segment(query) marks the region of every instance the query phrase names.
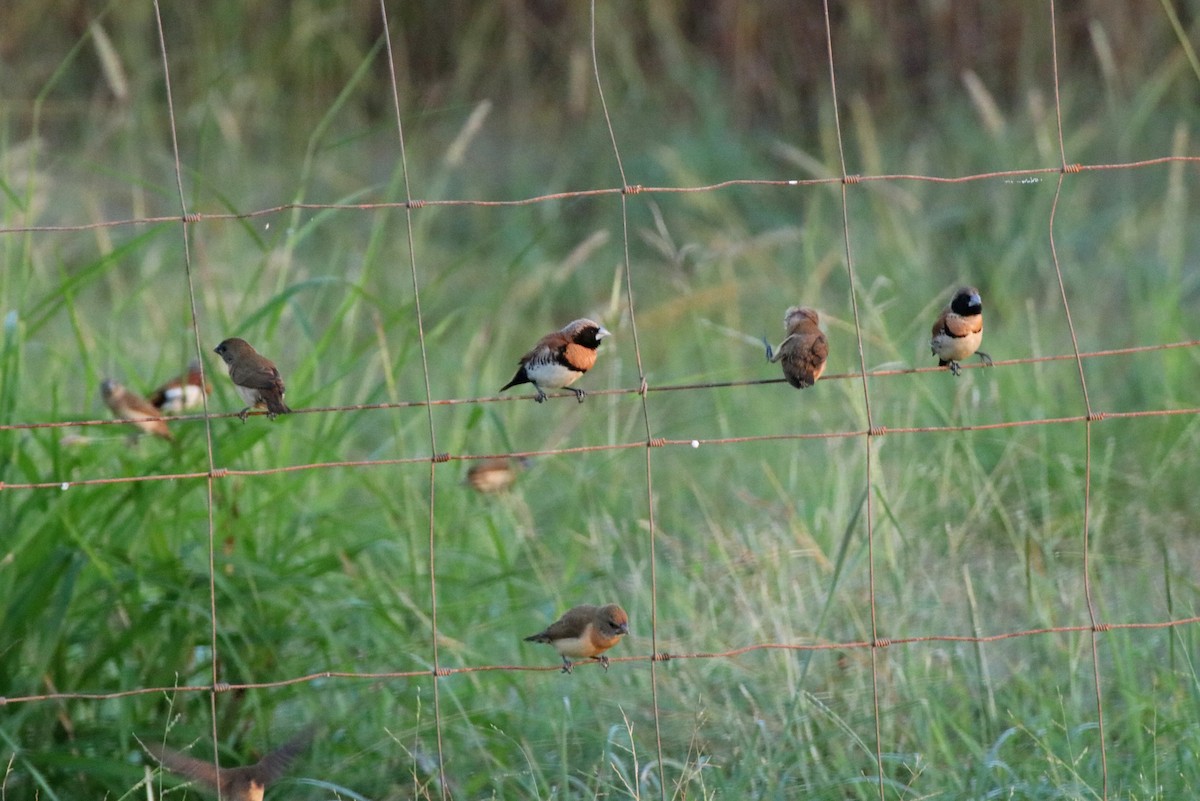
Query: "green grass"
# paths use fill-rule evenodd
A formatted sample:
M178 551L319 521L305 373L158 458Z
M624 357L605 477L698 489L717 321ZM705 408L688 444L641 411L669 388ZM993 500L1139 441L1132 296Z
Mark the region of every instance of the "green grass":
M866 451L860 438L672 446L652 451L655 537L650 536L644 451L633 449L535 457L509 496L481 498L462 485L463 461L437 464L431 559L428 463L321 469L213 481L213 575L204 480L0 490L0 697L204 685L212 681L210 582L215 591L221 680L258 683L320 672L429 671L432 667L431 569L435 572L440 667L556 664L552 650L520 641L572 604L618 600L630 611L633 633L612 655L649 657L651 604L656 600L658 651L703 654L766 643L846 643L872 638L869 573L873 551L878 636L891 639L1089 625L1083 583L1084 424L968 432L884 435L872 448L872 552L865 531ZM806 652L756 650L734 658L679 659L656 665L661 766L648 660L559 673L482 671L437 680L444 772L453 798L659 798L726 798L878 799L873 673L876 677L885 798L1094 799L1103 793L1091 633L1076 631L978 644L942 641ZM193 277L214 412L241 408L210 349L225 336L243 335L281 365L293 408L423 400L425 390L403 211L302 211L190 226ZM752 338L778 339L785 306L801 301L820 307L831 341L830 374L859 370L838 187L757 187L629 197L631 271L642 359L651 386L778 377ZM308 76L274 34L255 52L195 18L173 65L188 205L197 212L245 212L290 200L348 203L403 200L401 173L376 42L324 52ZM582 386L591 390L638 386L616 196L506 208L426 207L413 214L416 266L433 398L492 396L539 333L587 313L615 332ZM979 284L988 310L985 347L997 360L1073 353L1047 238L1056 175L1033 182L867 183L848 188L851 247L867 368L929 366L928 326L957 281ZM159 224L0 236L0 420L18 423L106 418L97 387L108 375L147 391L194 356L179 227ZM49 225L179 213L156 54L130 60L131 100L74 107L85 36L3 107L3 225ZM1082 351L1192 340L1199 281L1190 165L1067 175L1053 233ZM1096 422L1092 427L1090 566L1096 612L1104 623L1159 621L1198 614L1196 525L1200 506L1190 480L1200 421L1181 415ZM247 761L310 721L322 732L277 798L439 798L438 729L432 677L327 680L216 697L222 763ZM726 86L701 61L669 61L671 78L652 81L615 36L602 47L617 137L631 182L683 186L738 177L802 178L838 174L836 138L827 106L801 130L779 121L742 126ZM611 147L593 98L571 116L514 77L457 160L445 159L479 102L467 64L443 101L405 97L404 118L414 196L505 199L618 184ZM142 737L211 755L210 697L182 691L114 699L9 703L0 708L0 757L6 798L144 798ZM1200 786L1198 628L1110 630L1097 639L1110 799L1186 799ZM955 175L1058 163L1047 85L1028 86L989 128L959 82L929 107L898 117L853 82L840 86L848 172ZM1061 361L870 379L872 423L889 428L970 425L1084 413L1077 365ZM1167 45L1134 90L1100 83L1065 63L1064 130L1069 161L1096 163L1193 152L1195 76ZM425 458L430 452L428 412L405 408L212 421L215 466L243 470L358 459ZM863 430L867 419L858 380L828 380L802 394L778 384L648 395L652 435L681 440ZM435 407L437 451L465 455L638 442L646 436L640 398L630 395ZM207 471L203 421L174 423L178 444L129 440L123 426L0 430L0 481L12 484ZM1090 359L1084 367L1092 408L1099 413L1198 407L1195 348ZM292 88L253 114L281 51L289 60L274 78Z

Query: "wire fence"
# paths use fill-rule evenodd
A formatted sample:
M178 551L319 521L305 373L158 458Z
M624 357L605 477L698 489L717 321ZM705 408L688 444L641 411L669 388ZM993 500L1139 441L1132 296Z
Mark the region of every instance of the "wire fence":
M596 51L595 0L591 3L591 67L621 185L508 200L418 198L409 184L402 113L390 32L385 40L392 91L397 153L404 164L404 202L379 203L288 203L241 213L210 213L191 209L184 188L166 37L158 1L154 0L180 209L180 214L67 225L21 225L0 228L0 235L43 234L178 222L196 352L204 353L193 271L192 227L217 221L254 219L297 210L356 212L403 210L425 396L422 400L315 407L295 410L296 415L360 414L401 409L426 409L428 452L403 457L288 464L256 469L232 469L216 463L211 422L237 415L211 411L205 397L203 413L174 417L171 424L204 426L208 469L188 472L91 477L37 482L0 482L0 491L56 491L81 486L172 481L202 481L207 487L210 645L215 656L221 643L215 556L218 550L214 486L224 479L309 471L350 470L428 463L428 538L431 669L389 672L322 671L249 683L224 683L213 658L211 683L122 689L110 692L66 691L0 699L0 707L71 699L105 700L164 693L208 693L213 713L212 743L218 743L216 704L219 693L275 688L324 680L402 679L502 671L558 672L559 666L490 664L444 667L439 655L436 513L441 482L435 465L450 461L469 462L503 456L566 456L605 451L644 451L645 506L649 540L651 654L611 658L614 663L649 660L661 798L667 798L659 693L662 663L672 660L730 659L756 651L780 650L796 652L864 650L870 653L878 795L883 800L886 744L880 730L881 671L876 657L882 649L941 642L987 644L1007 640L1073 634L1089 634L1102 769L1101 796L1109 798L1102 665L1098 647L1104 633L1124 629L1151 630L1200 625L1200 617L1113 623L1102 620L1094 602L1093 568L1090 564L1093 452L1097 429L1107 420L1200 415L1200 408L1152 408L1115 412L1092 406L1084 364L1092 360L1200 346L1200 339L1094 351L1080 349L1056 244L1056 216L1063 187L1074 176L1088 171L1135 170L1171 163L1200 164L1200 157L1173 156L1110 164L1070 163L1062 131L1055 2L1045 2L1054 58L1053 77L1059 165L956 176L898 174L856 175L847 173L839 111L842 105L827 0L824 7L829 82L837 128L841 175L807 180L732 180L701 186L642 186L630 182L625 170L620 131L607 111L604 75ZM760 187L840 186L843 253L858 354L858 371L823 376L821 380L859 382L867 425L855 429L682 439L660 437L651 421L650 398L659 393L691 392L782 383L779 379L650 385L644 364L637 320L635 281L638 268L630 257L629 203L633 196L716 192L737 186ZM423 256L415 244L412 221L424 208L439 206L516 207L599 196L619 196L625 299L640 386L589 392L590 396L638 395L643 436L629 441L487 454L443 452L433 414L434 407L523 402L519 396L436 398L431 384L419 267ZM890 427L877 424L870 385L874 379L944 371L937 367L871 370L866 361L853 233L856 223L848 201L856 186L869 183L910 181L944 183L1055 178L1055 197L1046 225L1055 275L1073 352L995 361L996 368L1060 361L1076 363L1082 402L1076 414L965 425ZM815 643L763 643L717 652L669 652L660 649L658 595L654 449L822 439L860 440L867 485L864 513L869 575L870 637L861 640ZM876 528L879 517L872 489L879 464L871 443L883 437L1013 429L1033 426L1080 426L1084 442L1082 578L1090 624L1020 629L989 635L935 635L887 638L880 635L876 616ZM129 420L19 421L0 424L0 431L125 426ZM441 795L449 798L441 739L445 722L437 681L432 683ZM387 0L380 0L379 11L384 29L388 24Z

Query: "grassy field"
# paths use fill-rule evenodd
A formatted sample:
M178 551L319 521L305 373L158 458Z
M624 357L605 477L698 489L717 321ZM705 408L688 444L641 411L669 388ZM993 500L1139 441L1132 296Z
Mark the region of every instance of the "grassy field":
M301 210L190 225L187 243L213 414L242 408L212 348L226 336L246 337L281 366L293 409L411 401L433 399L493 397L537 335L584 315L614 332L580 386L594 392L639 386L635 333L648 386L778 379L756 339L778 340L788 304L818 306L830 339L829 379L800 394L781 382L673 392L588 397L496 402L211 420L213 465L233 471L395 458L414 462L223 477L195 479L71 486L83 480L208 471L204 420L174 422L175 444L146 437L131 446L128 426L0 429L0 482L63 484L63 488L0 490L0 698L211 684L211 585L222 682L270 682L318 672L430 671L436 630L439 667L544 666L547 672L492 670L443 677L393 679L333 678L216 696L222 765L247 762L311 722L320 736L271 798L660 798L666 798L869 799L888 799L1097 799L1128 799L1188 799L1200 786L1200 625L1101 632L1052 633L979 644L941 640L870 649L778 650L650 664L652 651L700 655L764 644L836 644L891 639L1089 626L1084 556L1100 623L1160 622L1200 615L1200 499L1192 487L1200 424L1194 413L1098 421L1028 427L883 435L868 448L861 436L712 443L707 440L864 431L867 419L852 298L868 371L930 366L928 327L959 282L980 286L988 318L984 347L998 361L1075 353L1049 243L1058 175L952 184L899 180L849 185L844 226L841 185L752 187L628 196L628 277L621 197L610 195L512 207L428 206L411 214L424 360L403 210ZM109 376L145 393L196 356L181 226L168 221L60 232L10 230L180 214L153 7L112 4L65 40L18 16L30 44L0 48L19 69L1 109L0 424L106 419L98 384ZM346 34L375 24L365 11L309 52L304 13L251 46L221 3L211 19L172 9L166 26L186 203L193 213L244 213L291 202L353 204L404 200L404 179L382 45ZM562 75L536 75L524 57L466 27L455 52L478 51L443 84L403 73L401 104L413 197L503 200L621 184L597 99L582 15L561 47ZM752 120L714 62L664 49L661 29L648 56L611 9L601 11L600 68L628 181L647 186L693 186L737 178L806 179L841 175L828 81ZM1200 261L1194 162L1065 175L1054 218L1054 245L1081 352L1192 341L1199 335ZM878 98L850 54L838 95L847 173L956 175L1060 165L1051 74L1038 72L997 98L954 75L934 100ZM4 799L142 798L170 787L135 738L212 755L210 695L183 691L107 699L21 701L0 706ZM1067 163L1100 164L1194 154L1199 115L1189 49L1167 35L1117 78L1063 53L1062 126ZM892 429L1050 420L1087 413L1077 364L1066 360L868 378L871 424ZM1086 359L1086 392L1094 413L1200 408L1200 349L1187 347ZM562 676L551 648L521 642L572 604L622 602L633 622L608 674L591 665ZM635 448L533 456L512 493L482 497L463 485L464 460L428 465L433 427L436 452L465 456L645 442L646 434L690 443L651 449ZM1049 38L1040 9L1024 22Z

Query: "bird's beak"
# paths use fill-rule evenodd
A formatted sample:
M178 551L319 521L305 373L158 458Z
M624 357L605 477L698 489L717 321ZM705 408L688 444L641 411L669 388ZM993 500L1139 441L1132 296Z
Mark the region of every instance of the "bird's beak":
M597 334L597 340L605 338L603 337L611 336L611 332L602 326L601 326Z
M982 305L981 298L979 294L971 294L970 299L971 305Z
M622 634L629 634L629 629L628 624L622 624L618 627L618 631Z

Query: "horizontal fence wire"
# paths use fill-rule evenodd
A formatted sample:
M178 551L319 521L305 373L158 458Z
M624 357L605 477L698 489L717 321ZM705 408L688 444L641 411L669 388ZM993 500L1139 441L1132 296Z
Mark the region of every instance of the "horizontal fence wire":
M0 234L81 232L98 229L183 222L187 224L251 219L300 210L372 211L401 209L416 210L427 207L517 207L557 201L616 195L706 193L736 187L797 187L906 181L942 184L958 184L1000 179L1012 180L1049 178L1063 173L1076 174L1097 171L1123 170L1179 163L1200 163L1200 156L1173 155L1128 162L1086 164L978 173L960 176L943 176L908 174L867 174L811 179L733 179L707 185L687 186L628 186L558 192L511 200L451 198L349 204L339 203L287 203L245 212L194 212L181 216L155 216L59 225L0 226Z

